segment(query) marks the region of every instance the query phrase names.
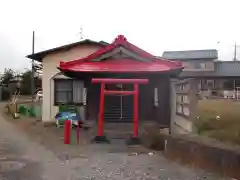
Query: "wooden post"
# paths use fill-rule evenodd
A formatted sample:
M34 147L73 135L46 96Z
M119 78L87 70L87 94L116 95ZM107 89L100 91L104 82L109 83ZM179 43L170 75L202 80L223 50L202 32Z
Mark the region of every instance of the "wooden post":
M101 82L100 100L99 114L98 125L98 131L97 135L93 140L94 142L99 143L109 143L109 141L103 134L103 127L104 111L104 103L105 87L105 83L103 82Z
M100 100L100 104L99 115L98 130L98 136L102 136L103 134L103 120L104 116L103 118L104 114L104 93L105 85L103 82L101 85Z
M199 79L191 79L188 81L190 81L189 83L190 87L189 98L190 102L189 103L189 110L190 112L189 119L192 123L192 132L196 132L196 127L195 129L194 123L196 119L198 104L198 97L197 93L199 92L198 86L197 86L199 83Z
M171 106L170 112L171 116L170 114L170 125L169 132L170 134L174 133L175 118L176 114L176 103L177 99L175 98L177 98L175 86L176 86L175 83L176 80L172 79L170 81L170 108Z
M70 144L71 134L71 120L65 120L64 125L64 144Z
M138 137L138 112L139 114L138 109L138 100L139 88L138 84L135 83L134 86L134 92L135 90L134 97L134 136L133 134L134 138L136 138Z
M80 141L80 125L81 127L80 122L79 120L77 123L76 131L77 143L78 145Z

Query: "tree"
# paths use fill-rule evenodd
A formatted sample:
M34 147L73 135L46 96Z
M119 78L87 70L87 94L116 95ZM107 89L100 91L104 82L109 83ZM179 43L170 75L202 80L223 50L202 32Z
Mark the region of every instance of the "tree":
M31 86L32 88L32 72L31 70L27 70L21 74L21 79L22 79L21 83L21 87L20 90L21 94L24 94L29 95L33 92L30 91L32 91ZM38 76L34 78L34 82L35 90L38 89L42 88L41 87L41 78L40 80Z
M9 83L15 79L14 71L11 69L9 69L5 68L3 76L1 78L1 84L9 85Z
M20 90L21 94L31 94L32 77L32 72L31 70L27 70L21 74L21 80L22 78Z

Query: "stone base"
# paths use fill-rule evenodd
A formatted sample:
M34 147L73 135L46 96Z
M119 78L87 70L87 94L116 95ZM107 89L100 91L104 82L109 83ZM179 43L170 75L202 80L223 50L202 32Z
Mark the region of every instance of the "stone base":
M107 136L96 136L92 141L92 143L99 143L108 144L111 142L105 137Z
M126 141L127 145L137 145L141 144L141 142L140 138L136 137L131 137L128 141L127 139L127 143Z

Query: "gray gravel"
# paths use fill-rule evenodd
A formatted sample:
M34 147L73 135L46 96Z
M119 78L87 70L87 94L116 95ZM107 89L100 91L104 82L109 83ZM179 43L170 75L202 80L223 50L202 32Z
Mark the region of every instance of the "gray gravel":
M149 151L141 147L134 148L130 150L125 146L121 140L115 141L110 145L105 145L95 144L87 146L78 156L71 156L71 153L67 152L55 153L51 150L31 140L25 133L20 131L12 124L4 120L0 115L0 180L84 180L223 180L225 179L209 173L199 170L194 170L168 161L162 154L158 153L148 154ZM23 166L19 166L19 169L15 166L6 167L5 161L9 161L14 162L21 162ZM76 146L72 148L81 148Z

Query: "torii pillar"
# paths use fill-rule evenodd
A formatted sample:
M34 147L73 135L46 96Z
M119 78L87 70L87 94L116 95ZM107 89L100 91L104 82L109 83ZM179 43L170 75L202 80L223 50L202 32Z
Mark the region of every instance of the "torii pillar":
M92 83L101 83L100 102L99 112L98 129L98 133L94 140L97 143L108 143L110 142L103 133L104 112L104 96L107 95L133 95L134 97L134 116L133 120L134 126L133 135L129 141L128 140L128 144L139 144L140 142L138 135L138 107L139 103L138 99L139 93L139 84L146 84L148 83L148 79L110 79L106 78L100 79L98 78L94 79L96 78L92 79ZM105 90L105 85L108 84L134 84L134 89L133 91L129 91Z

